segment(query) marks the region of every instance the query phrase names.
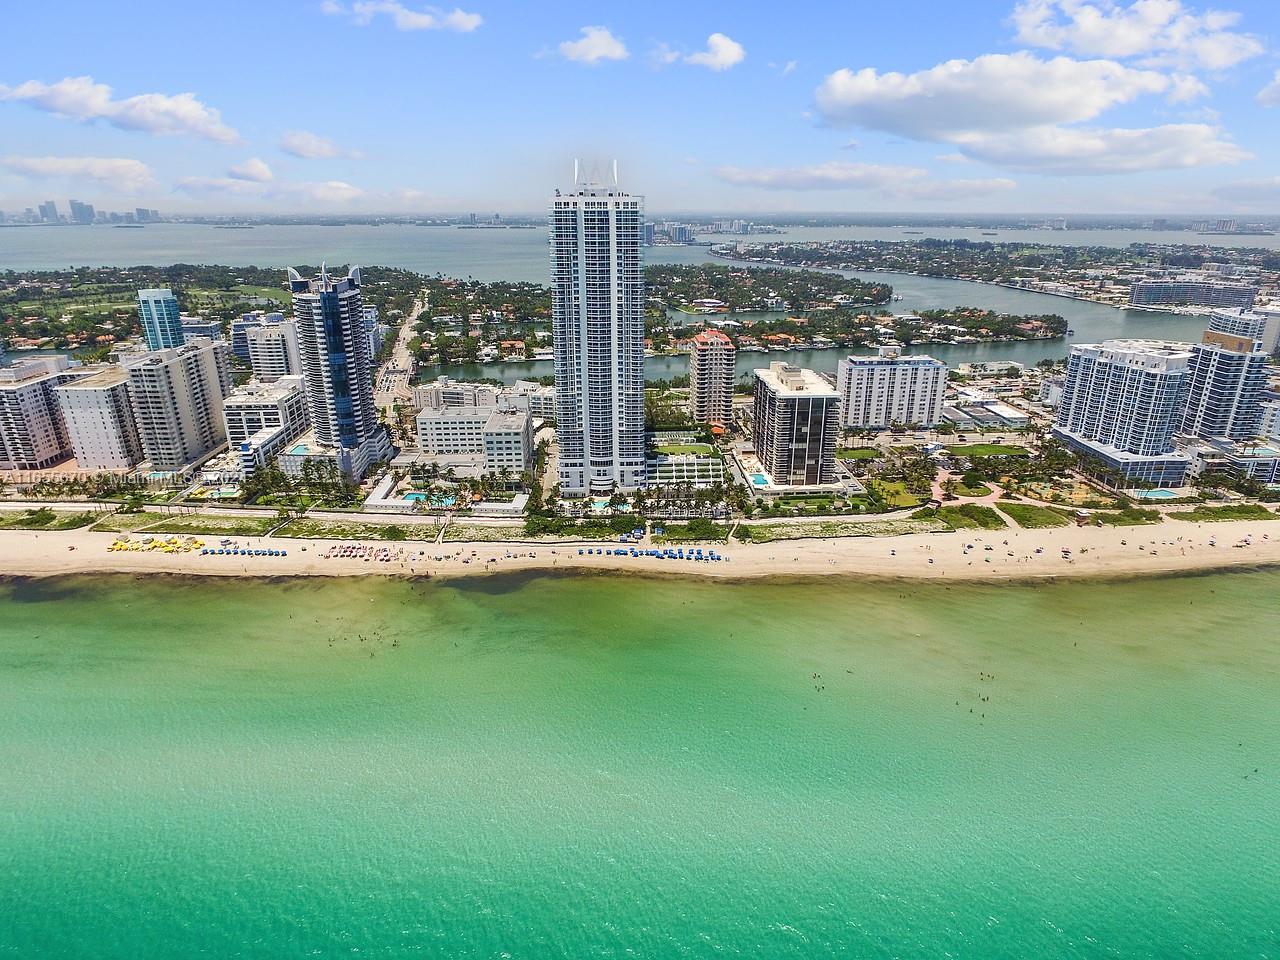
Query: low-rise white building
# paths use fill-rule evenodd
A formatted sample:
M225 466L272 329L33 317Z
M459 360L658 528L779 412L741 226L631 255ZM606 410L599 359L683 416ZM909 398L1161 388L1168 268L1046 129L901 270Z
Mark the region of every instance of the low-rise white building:
M308 410L301 376L287 376L268 383L250 382L232 391L223 402L223 414L228 442L232 451L238 454L241 477L248 477L283 452L287 444L305 432L308 426Z
M482 463L485 473L499 473L505 468L516 474L531 469L533 460L532 420L527 411L479 406L425 408L417 417L418 444L421 454L434 458L449 459L468 457Z

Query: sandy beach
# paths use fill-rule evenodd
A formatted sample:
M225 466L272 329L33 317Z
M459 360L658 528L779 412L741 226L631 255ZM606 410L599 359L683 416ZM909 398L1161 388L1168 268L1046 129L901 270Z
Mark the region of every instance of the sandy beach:
M1154 575L1280 564L1280 523L1265 521L1190 523L1170 521L1151 526L959 531L955 533L714 545L723 562L700 562L579 554L579 549L615 549L616 544L466 542L439 544L345 541L388 550L394 558L388 561L322 557L337 541L258 537L233 538L243 548L285 550L288 556L211 556L198 553L108 552L115 534L83 531L0 531L0 575L44 577L80 573L164 573L207 576L345 576L378 575L451 577L538 570L610 572L736 579L775 576L850 576L942 580L999 580ZM205 544L216 547L220 537L208 536Z

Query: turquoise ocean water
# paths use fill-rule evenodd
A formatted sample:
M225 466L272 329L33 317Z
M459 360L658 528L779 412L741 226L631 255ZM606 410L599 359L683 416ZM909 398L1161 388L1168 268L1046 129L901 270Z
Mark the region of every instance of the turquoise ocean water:
M1280 956L1280 619L1278 572L1120 583L1023 586L898 585L847 580L735 585L640 579L498 577L446 584L374 580L227 583L149 578L81 578L0 585L0 957L168 958L173 957L902 957L1259 958Z

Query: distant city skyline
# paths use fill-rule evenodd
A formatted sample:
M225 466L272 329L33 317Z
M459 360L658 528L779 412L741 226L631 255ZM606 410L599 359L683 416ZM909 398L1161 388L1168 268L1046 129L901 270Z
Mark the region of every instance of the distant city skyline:
M263 7L236 0L210 7L180 7L144 0L128 7L22 5L5 21L11 38L57 37L71 20L93 44L12 42L0 74L0 117L7 135L0 156L0 209L12 215L55 198L62 217L72 196L101 210L155 209L180 214L538 212L548 183L569 181L574 156L602 164L623 157L623 179L658 211L758 213L1220 213L1244 218L1280 213L1280 11L1268 0L1226 0L1224 10L1195 0L983 0L961 5L910 0L894 5L829 4L780 17L772 9L720 2L609 9L576 1L547 8L501 0L472 0L453 10L400 1L295 0ZM261 53L272 37L277 51L339 44L355 70L333 71L327 61ZM140 45L149 52L122 70L119 51ZM591 122L562 123L562 109Z

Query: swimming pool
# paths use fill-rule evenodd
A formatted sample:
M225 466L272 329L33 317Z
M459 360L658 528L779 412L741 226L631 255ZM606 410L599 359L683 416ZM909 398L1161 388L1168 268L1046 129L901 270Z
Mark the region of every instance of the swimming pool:
M421 492L410 492L403 494L402 499L414 502L429 502L431 506L453 506L456 502L456 497L452 496L438 495L431 495Z
M1151 500L1160 500L1177 499L1180 495L1170 489L1153 489L1140 492L1138 495L1140 499Z
M760 486L766 486L769 482L767 476L762 473L753 473L751 476L751 481L753 485Z
M289 450L289 455L296 456L300 456L304 455L308 452L309 448L307 444L298 444Z

